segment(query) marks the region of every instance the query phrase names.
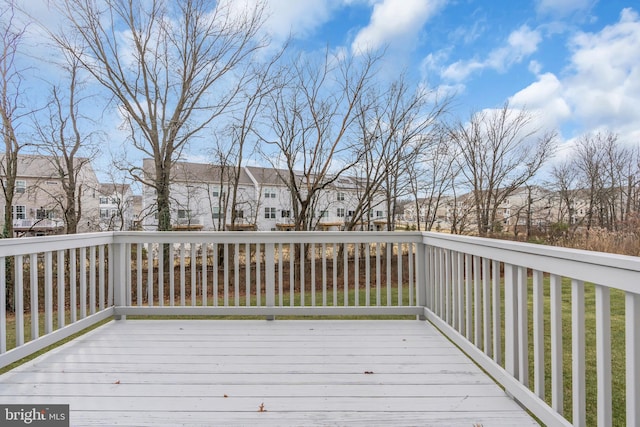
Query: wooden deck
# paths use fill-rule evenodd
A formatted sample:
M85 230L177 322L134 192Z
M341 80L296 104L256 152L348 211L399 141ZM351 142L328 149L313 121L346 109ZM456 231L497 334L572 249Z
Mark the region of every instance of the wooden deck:
M461 352L428 323L417 321L378 321L297 320L293 321L215 320L128 320L109 323L0 377L0 403L70 404L72 425L186 425L190 426L237 425L410 425L511 426L537 425L531 417Z

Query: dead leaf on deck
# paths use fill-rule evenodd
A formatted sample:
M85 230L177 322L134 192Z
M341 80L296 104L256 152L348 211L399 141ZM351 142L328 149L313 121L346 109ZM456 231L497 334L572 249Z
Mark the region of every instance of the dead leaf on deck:
M261 403L259 407L258 412L266 412L267 410L265 408L264 403Z
M120 380L117 380L117 382L116 380L114 384L120 384Z
M364 371L364 374L372 374L375 372L371 371Z
M226 394L223 395L224 398L228 398L228 395Z

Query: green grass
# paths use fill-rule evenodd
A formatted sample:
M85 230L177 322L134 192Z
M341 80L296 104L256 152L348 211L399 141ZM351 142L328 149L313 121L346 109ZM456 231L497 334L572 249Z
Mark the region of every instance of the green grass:
M612 290L611 295L612 396L613 426L625 424L625 365L624 292ZM597 398L596 365L595 304L595 285L585 284L586 373L587 425L596 425L596 406ZM564 395L564 415L570 422L572 418L571 311L571 283L569 279L563 279L562 309L563 313L563 347ZM545 365L545 400L551 405L550 312L550 289L548 276L544 279ZM381 320L404 319L412 319L416 316L369 315L365 316L317 316L277 316L277 319L376 319ZM532 326L533 312L532 284L529 278L529 383L532 390L534 382L533 349L533 330ZM129 319L264 319L264 316L128 316ZM31 356L1 369L0 373L5 372L105 323L105 321L70 337ZM7 340L9 349L15 346L15 320L9 319L7 323ZM380 291L380 306L387 306L387 284L382 284ZM378 300L374 282L371 287L369 306L376 306ZM326 296L327 307L333 307L333 287L328 285ZM316 286L315 299L316 306L323 306L323 291ZM336 296L337 307L344 306L344 290L338 288ZM351 286L347 295L349 306L353 307L356 299L355 290ZM305 293L304 302L308 307L313 300L309 282ZM30 340L30 316L25 316L25 341ZM391 306L399 305L397 288L393 286L391 296ZM358 300L360 306L366 306L365 290L359 289ZM402 304L408 305L409 300L408 286L403 286ZM283 306L288 307L291 302L287 287L283 293ZM44 329L44 314L40 313L40 330L42 335ZM300 294L296 292L294 304L300 306ZM251 294L250 305L256 306L256 296ZM243 294L239 300L241 307L247 302ZM229 297L229 304L234 305L234 299L232 293ZM57 316L54 312L54 330L57 326ZM217 302L221 307L224 301L221 296ZM279 301L278 288L276 290L276 305ZM502 318L504 324L504 306L502 307ZM500 294L504 298L504 284ZM201 306L202 302L199 297L196 303ZM502 350L504 355L504 339L502 339ZM188 296L185 301L190 304L191 300ZM266 304L263 296L262 305ZM67 312L67 323L70 316Z

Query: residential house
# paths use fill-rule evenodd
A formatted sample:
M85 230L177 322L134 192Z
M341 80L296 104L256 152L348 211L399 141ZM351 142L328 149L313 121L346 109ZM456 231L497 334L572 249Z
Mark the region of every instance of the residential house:
M103 183L99 185L99 226L101 231L124 231L134 229L134 198L130 184Z
M265 231L286 230L293 229L295 220L291 191L286 182L288 171L254 166L238 168L187 162L177 162L172 171L172 181L170 189L172 209L171 215L173 230L242 230L249 229ZM341 230L353 214L358 202L358 181L350 177L341 177L321 191L311 207L314 228L320 230ZM143 189L143 229L151 230L157 228L157 216L155 205L156 193L152 187L146 185ZM382 206L382 199L378 196L369 213L371 229L382 229L386 224L386 213ZM235 176L239 176L236 195L235 223L231 222L231 206ZM143 167L148 177L153 177L153 164L149 158L143 161ZM302 181L302 175L296 177Z
M12 219L15 236L37 236L63 233L65 227L63 211L65 207L65 199L61 177L55 166L53 157L41 155L29 155L25 154L18 157L16 185L12 209ZM76 159L81 168L78 172L77 180L79 203L81 210L81 216L78 226L78 232L98 231L98 227L95 220L98 216L98 200L97 196L98 180L90 162L85 158ZM0 215L4 214L4 197L0 202ZM0 155L0 161L4 160Z

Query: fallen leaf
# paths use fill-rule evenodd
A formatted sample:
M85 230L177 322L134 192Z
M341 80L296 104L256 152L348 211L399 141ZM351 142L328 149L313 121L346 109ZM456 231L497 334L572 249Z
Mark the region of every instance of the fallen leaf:
M224 398L228 398L228 395L226 394L223 395Z
M114 384L120 384L120 380L117 380L117 382L116 380Z
M259 407L258 412L266 412L267 410L265 408L264 403L261 403Z
M375 372L371 371L365 371L364 374L372 374Z

